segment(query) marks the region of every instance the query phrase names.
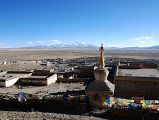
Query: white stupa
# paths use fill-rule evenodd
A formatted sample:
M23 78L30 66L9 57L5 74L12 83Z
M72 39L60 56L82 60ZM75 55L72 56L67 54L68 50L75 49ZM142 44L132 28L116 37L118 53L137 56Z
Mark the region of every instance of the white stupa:
M88 85L85 90L87 95L91 95L106 96L113 96L115 87L116 86L107 80L107 75L108 77L109 71L105 68L104 55L104 49L102 45L101 44L100 51L100 55L99 66L95 68L94 72L95 78L95 80Z

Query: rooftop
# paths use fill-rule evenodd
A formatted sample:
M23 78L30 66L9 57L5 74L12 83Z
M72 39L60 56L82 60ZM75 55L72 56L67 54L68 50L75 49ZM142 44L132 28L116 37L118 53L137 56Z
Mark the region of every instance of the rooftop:
M159 70L157 69L119 69L119 72L117 76L126 76L141 77L159 77Z
M4 81L9 80L15 78L27 76L30 76L32 74L30 73L8 73L4 72L3 74L0 74L0 81Z
M29 78L39 79L37 78L41 79L49 77L47 76L31 76Z

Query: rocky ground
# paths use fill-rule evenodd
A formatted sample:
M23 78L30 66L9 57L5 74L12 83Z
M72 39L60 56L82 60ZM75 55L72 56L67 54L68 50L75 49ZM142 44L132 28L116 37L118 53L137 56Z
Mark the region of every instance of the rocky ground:
M89 116L71 115L62 114L52 113L36 112L23 112L7 111L0 111L0 120L102 120L102 118L100 118Z
M73 115L59 114L52 113L36 112L18 112L14 110L12 111L0 111L0 120L73 120L80 120L78 119L85 120L96 120L97 118L86 116ZM66 92L66 90L84 90L85 88L85 86L83 86L83 83L74 83L70 84L56 83L57 84L52 84L48 86L29 86L23 87L20 89L14 86L7 88L0 88L0 94L12 96L12 95L17 94L20 92L24 92L32 94L43 95L47 95L51 93L64 92Z
M18 111L13 110L13 111L4 110L0 110L0 120L99 120L102 118L93 117L89 116L71 115L64 114L58 113L60 114L56 113L40 112L24 112L17 110ZM24 87L20 89L14 86L9 88L0 88L0 93L4 95L7 94L5 95L13 96L11 95L16 94L22 91L27 93L41 95L46 95L51 93L64 92L67 90L84 90L85 88L85 86L83 86L83 83L74 83L70 84L56 83L57 84L52 84L49 86L43 86L35 87L30 86L28 87Z
M66 90L70 90L70 91L72 90L74 91L78 90L76 91L81 90L85 90L85 86L83 84L85 83L70 83L72 84L68 83L56 83L54 84L54 83L48 86L28 86L20 88L20 89L15 86L14 86L7 88L0 87L0 93L3 94L18 94L20 92L25 92L31 94L43 95L47 95L51 93L64 92L66 92Z

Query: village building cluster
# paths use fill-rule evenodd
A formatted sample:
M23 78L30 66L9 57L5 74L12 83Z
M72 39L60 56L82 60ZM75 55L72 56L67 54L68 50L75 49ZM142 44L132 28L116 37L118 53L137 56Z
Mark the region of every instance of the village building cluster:
M131 118L136 119L151 118L155 118L159 111L159 98L158 94L159 88L159 60L147 59L147 60L127 58L123 58L105 57L104 50L102 44L99 50L99 56L91 57L85 57L73 59L63 59L59 58L55 59L33 60L24 60L5 61L1 62L0 69L0 85L2 92L0 95L0 108L10 108L31 109L31 111L38 110L49 110L57 112L57 111L62 112L79 114L84 113L92 113L92 109L105 110L105 114L112 117L121 118Z
M103 79L108 87L112 94L110 95L124 98L141 97L148 99L159 99L158 93L159 87L159 64L158 60L149 59L147 60L127 58L122 58L104 57L104 50L101 45L100 52L100 56L91 57L87 57L72 59L66 60L68 59L63 59L59 58L55 59L35 60L28 60L22 61L18 60L10 61L4 61L4 60L0 62L1 66L0 77L0 87L10 87L14 85L18 87L23 86L46 86L51 84L60 83L70 83L83 82L86 87L86 92L93 88L88 86L98 79ZM18 69L20 65L30 65L29 69ZM10 65L16 65L17 69L5 69ZM101 72L105 76L99 78L98 74L96 74ZM37 63L40 67L39 69L34 67Z

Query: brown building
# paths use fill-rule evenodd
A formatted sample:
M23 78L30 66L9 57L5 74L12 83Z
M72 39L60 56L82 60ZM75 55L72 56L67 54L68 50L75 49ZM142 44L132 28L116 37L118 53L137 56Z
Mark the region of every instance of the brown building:
M114 79L115 83L115 95L113 96L125 98L138 97L144 97L146 99L159 99L158 90L159 92L159 69L155 68L139 68L137 69L131 68L131 70L129 65L129 69L126 69L126 67L123 69L118 67L116 73L116 75Z
M39 86L37 85L41 86L50 85L51 83L55 83L57 80L57 74L51 72L51 70L34 70L34 71L31 76L23 78L20 78L19 80L19 84L22 85L32 85Z
M94 66L79 66L75 68L74 69L74 73L77 74L77 78L89 78L94 79Z

